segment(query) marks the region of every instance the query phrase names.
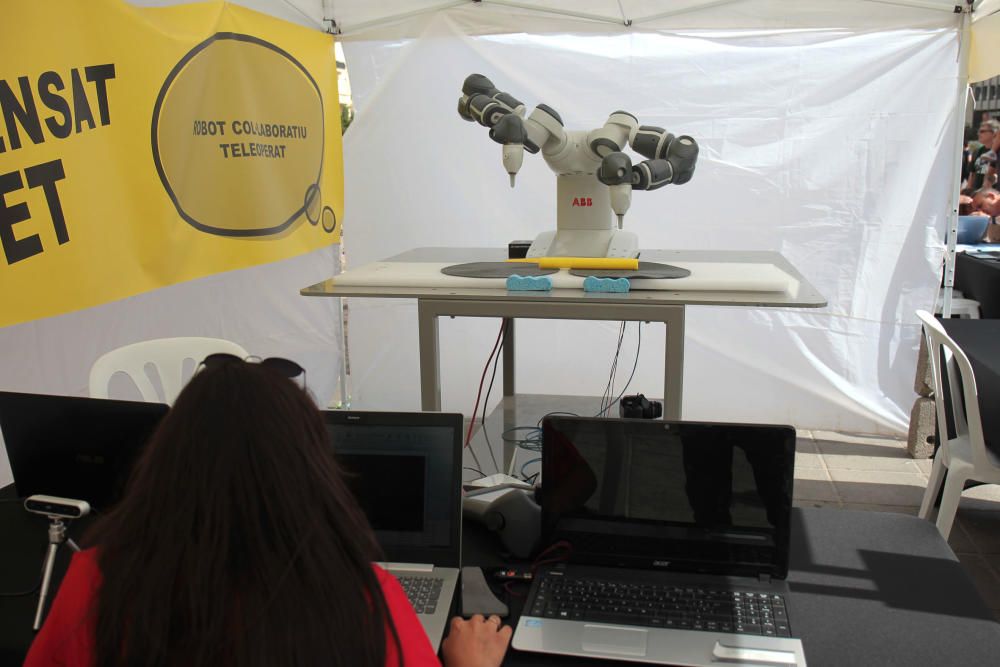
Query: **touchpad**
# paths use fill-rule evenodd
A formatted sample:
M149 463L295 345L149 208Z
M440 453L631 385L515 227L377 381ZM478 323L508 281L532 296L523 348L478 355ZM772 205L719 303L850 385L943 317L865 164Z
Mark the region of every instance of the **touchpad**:
M647 631L643 629L636 629L612 627L596 625L585 625L582 640L582 649L585 651L607 653L614 653L632 656L645 656L647 651Z

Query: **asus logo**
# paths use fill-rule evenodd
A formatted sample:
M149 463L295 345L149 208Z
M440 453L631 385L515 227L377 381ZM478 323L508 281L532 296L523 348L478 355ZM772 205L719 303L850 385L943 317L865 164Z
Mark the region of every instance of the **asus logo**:
M575 207L589 207L593 206L592 198L588 197L579 197L573 199L572 206Z
M669 567L670 563L670 561L658 560L654 560L652 564L656 567Z

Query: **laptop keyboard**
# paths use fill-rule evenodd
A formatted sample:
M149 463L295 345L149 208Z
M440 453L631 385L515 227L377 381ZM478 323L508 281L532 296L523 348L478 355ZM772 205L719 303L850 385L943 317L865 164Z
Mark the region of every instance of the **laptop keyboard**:
M435 614L444 582L444 578L401 576L397 578L417 614Z
M784 637L791 637L785 602L781 595L716 588L613 581L605 579L542 575L530 611L531 616L593 622Z

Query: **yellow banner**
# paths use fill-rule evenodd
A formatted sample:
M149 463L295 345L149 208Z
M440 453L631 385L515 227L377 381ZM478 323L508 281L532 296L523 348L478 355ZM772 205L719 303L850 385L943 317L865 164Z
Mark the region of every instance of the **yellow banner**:
M195 278L288 258L339 242L343 205L342 151L336 65L332 36L219 1L161 8L136 8L120 0L67 0L56 3L33 0L5 0L0 35L0 327L86 308Z

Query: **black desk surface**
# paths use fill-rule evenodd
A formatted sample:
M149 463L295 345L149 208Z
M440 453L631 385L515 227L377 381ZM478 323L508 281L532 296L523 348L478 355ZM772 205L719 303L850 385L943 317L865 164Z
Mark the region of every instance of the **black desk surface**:
M788 604L793 631L802 638L810 667L866 665L995 665L1000 659L1000 627L976 591L970 579L932 524L907 515L825 509L795 509ZM45 518L28 515L16 503L0 503L0 530L4 536L4 547L0 555L0 593L30 588L37 580L47 538ZM36 596L0 599L0 665L19 665L32 635L30 628ZM476 524L466 528L464 561L468 564L495 565L503 563L495 536ZM610 664L511 651L505 665ZM67 560L65 553L57 573L61 574Z
M1000 399L1000 319L961 319L953 318L941 320L942 326L968 357L974 373L978 392L981 418L986 446L1000 457L1000 412L996 408Z
M1000 625L981 599L972 582L932 523L907 515L819 508L793 509L791 560L787 604L793 633L801 638L809 667L870 665L899 666L991 665L1000 663ZM467 528L463 561L468 564L499 565L498 554L490 550L498 543L480 527ZM571 659L510 651L504 665L637 664ZM518 606L518 599L511 598L512 607Z
M1000 318L1000 254L996 259L975 257L966 252L956 254L955 277L955 288L961 291L965 297L978 301L980 305L981 317L987 319Z

